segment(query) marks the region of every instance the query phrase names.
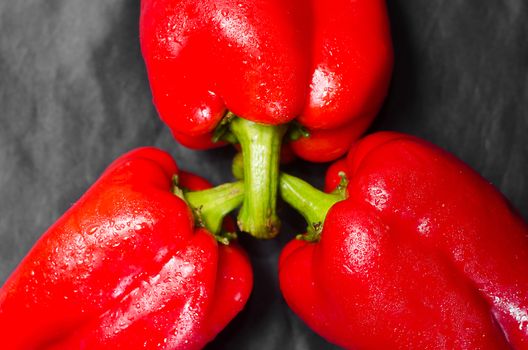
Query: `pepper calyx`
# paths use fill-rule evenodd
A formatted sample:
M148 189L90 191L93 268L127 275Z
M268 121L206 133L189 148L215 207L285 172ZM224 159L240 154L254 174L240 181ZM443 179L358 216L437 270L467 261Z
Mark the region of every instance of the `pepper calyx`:
M320 240L326 216L331 207L336 203L346 198L346 189L331 193L326 193L317 189L305 181L291 175L281 172L279 180L279 191L282 198L286 202L302 215L308 223L307 233L303 235L298 235L296 239L300 239L311 242L316 242ZM346 175L343 181L346 181Z
M223 232L222 229L223 220L226 215L237 208L242 204L244 196L244 186L243 182L239 181L231 183L227 183L208 189L197 191L189 191L178 186L178 178L176 174L173 179L172 193L185 201L192 211L195 221L196 226L206 228L215 238L218 242L228 245L229 241L236 238L236 233L230 232Z

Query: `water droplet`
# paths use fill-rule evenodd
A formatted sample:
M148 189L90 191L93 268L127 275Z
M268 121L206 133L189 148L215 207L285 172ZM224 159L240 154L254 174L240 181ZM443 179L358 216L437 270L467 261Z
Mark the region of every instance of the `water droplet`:
M99 227L95 226L91 228L90 228L87 233L88 235L92 235L96 233L98 229L98 228Z

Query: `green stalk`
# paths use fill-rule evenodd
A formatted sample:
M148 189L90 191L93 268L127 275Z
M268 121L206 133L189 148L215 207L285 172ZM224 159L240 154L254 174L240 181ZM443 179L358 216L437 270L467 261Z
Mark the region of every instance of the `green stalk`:
M244 178L243 157L242 153L238 152L233 159L232 164L232 173L236 180L243 180Z
M222 235L221 230L224 217L242 204L244 197L244 185L242 181L232 183L228 183L212 188L200 191L182 192L177 193L177 188L174 192L186 201L193 211L196 221L198 225L204 227L214 235L219 242L224 243L229 240L229 236Z
M309 241L319 241L326 216L330 208L336 203L345 199L345 193L344 189L331 193L325 193L315 188L308 183L298 178L281 172L280 177L280 194L284 201L286 202L302 215L308 223L307 234L298 236L297 238Z
M272 238L277 235L280 227L280 221L276 214L276 200L278 188L279 167L281 143L287 127L283 125L275 126L260 124L241 118L235 118L230 121L230 130L237 139L241 146L243 157L244 200L238 216L238 225L240 229L258 238L267 239Z

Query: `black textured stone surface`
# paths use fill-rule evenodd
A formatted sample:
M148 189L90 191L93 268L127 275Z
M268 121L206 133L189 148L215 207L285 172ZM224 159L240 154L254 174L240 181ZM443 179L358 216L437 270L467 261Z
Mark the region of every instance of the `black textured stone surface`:
M203 152L190 151L175 143L167 129L158 119L152 106L148 83L138 44L139 0L46 0L0 1L0 285L4 281L42 233L87 189L113 159L136 146L155 145L171 152L182 168L204 175L215 184L230 180L230 163L233 152L226 149ZM468 163L501 190L526 219L528 215L528 55L528 2L521 0L486 2L475 0L390 0L389 6L396 57L395 73L389 95L384 108L371 130L398 130L422 137L450 151ZM255 289L247 307L208 349L329 349L334 348L313 333L289 311L279 293L275 264L281 247L298 232L303 230L303 222L286 208L281 208L285 226L279 239L268 242L256 242L246 237L241 240L251 256L255 273ZM289 170L321 185L325 166L296 162Z

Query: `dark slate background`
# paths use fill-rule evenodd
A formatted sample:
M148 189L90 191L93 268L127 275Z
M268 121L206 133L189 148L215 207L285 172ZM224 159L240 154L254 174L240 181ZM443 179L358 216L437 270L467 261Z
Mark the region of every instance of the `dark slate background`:
M155 145L171 152L183 168L206 175L215 185L230 180L230 162L233 152L227 149L203 152L189 151L176 144L154 112L138 41L139 0L18 0L0 2L0 285L4 281L37 239L89 186L113 159L132 148L143 145ZM528 142L528 2L521 0L486 2L479 0L390 0L389 6L396 57L395 73L388 99L372 130L397 130L423 137L456 154L497 186L512 202L524 218L528 218ZM333 348L303 325L287 308L279 293L276 275L276 262L281 246L304 228L302 221L285 208L280 208L285 223L280 238L270 242L257 242L243 237L242 242L251 255L255 273L255 289L246 310L207 348L214 349L312 349ZM288 170L306 177L313 183L320 184L324 166L297 162Z

